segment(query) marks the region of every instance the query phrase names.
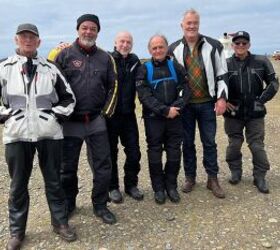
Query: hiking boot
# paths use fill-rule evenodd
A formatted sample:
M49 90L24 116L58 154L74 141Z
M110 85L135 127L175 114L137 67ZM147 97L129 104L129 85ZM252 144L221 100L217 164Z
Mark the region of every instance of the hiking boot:
M217 197L218 198L225 198L225 194L222 188L220 187L217 177L208 177L207 186L208 189L212 191L213 195Z
M188 177L186 177L185 182L185 183L182 188L182 192L187 193L192 191L195 184L196 183L194 178Z
M20 238L16 236L11 236L8 241L7 245L6 246L6 250L20 250L23 240L23 238Z

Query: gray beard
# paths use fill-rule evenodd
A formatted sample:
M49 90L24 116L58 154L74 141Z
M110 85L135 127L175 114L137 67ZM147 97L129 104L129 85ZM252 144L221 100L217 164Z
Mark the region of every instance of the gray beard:
M95 44L95 40L89 40L81 38L80 37L79 41L83 46L87 47L91 47Z

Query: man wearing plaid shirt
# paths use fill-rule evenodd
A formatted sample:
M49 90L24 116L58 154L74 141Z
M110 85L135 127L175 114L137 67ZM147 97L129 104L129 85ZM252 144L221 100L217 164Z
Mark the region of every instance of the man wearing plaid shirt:
M222 44L218 41L209 37L199 34L200 17L198 12L192 8L184 13L181 25L184 35L184 37L170 45L169 50L170 54L182 65L187 69L191 93L191 98L189 103L184 110L182 116L184 132L183 139L183 147L184 167L186 179L183 189L186 193L192 191L196 181L197 160L196 153L195 140L196 122L197 122L203 147L203 164L208 175L207 188L211 190L216 197L221 198L225 198L225 193L219 184L217 176L219 168L217 161L217 148L215 140L216 132L216 115L222 115L226 109L226 101L228 93L227 84L227 67Z

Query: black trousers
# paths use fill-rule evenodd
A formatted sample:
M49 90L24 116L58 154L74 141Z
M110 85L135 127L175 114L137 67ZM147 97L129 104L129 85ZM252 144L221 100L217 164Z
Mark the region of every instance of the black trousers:
M124 186L126 190L134 186L138 186L138 174L140 170L140 160L141 156L139 144L139 135L137 122L135 114L136 113L126 114L127 115L120 114L116 114L111 118L107 120L107 126L109 137L111 153L112 165L112 172L111 179L110 190L119 189L118 163L118 146L119 138L121 143L124 148L126 159L124 165Z
M248 146L252 154L253 172L253 176L264 176L269 169L270 169L270 165L264 147L264 137L265 131L264 118L253 119L247 120L241 120L230 118L225 117L225 122L224 124L226 133L228 137L229 144L226 151L226 160L228 164L231 171L238 171L242 172L242 156L241 149L244 139L244 132L245 130L245 135Z
M62 184L66 197L67 201L68 209L73 209L76 205L76 197L78 194L78 178L77 174L78 170L78 166L81 148L84 141L86 142L87 150L87 155L89 164L93 173L93 185L91 198L94 206L105 206L108 200L108 196L111 174L111 169L110 148L108 138L107 131L102 131L88 136L84 139L77 137L73 137L65 136L63 144L63 159L61 169L61 178Z
M29 207L29 201L28 182L32 172L34 156L36 149L38 153L39 165L44 179L45 187L45 192L51 215L52 223L54 225L67 224L68 220L66 210L65 197L62 188L59 176L59 172L61 163L62 140L43 140L38 142L18 142L7 144L5 154L11 179L9 199L8 205L9 211L10 234L19 236L20 237L24 237L25 233Z
M148 156L150 177L151 177L152 187L154 191L161 191L167 189L177 189L177 178L179 171L180 167L181 155L182 133L182 122L180 117L178 117L174 119L161 118L163 119L151 118L145 118L144 121L145 123L146 139L148 146L147 152ZM162 154L164 150L166 153L166 164L163 170L162 158Z

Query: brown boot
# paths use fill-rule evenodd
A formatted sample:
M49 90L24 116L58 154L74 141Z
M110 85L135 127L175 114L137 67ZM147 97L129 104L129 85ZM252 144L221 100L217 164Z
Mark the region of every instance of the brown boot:
M185 184L183 185L182 192L186 193L191 192L196 182L194 181L196 180L190 177L186 177Z
M225 194L222 188L220 187L217 177L208 177L207 188L212 191L213 194L218 198L225 198Z
M20 238L15 236L11 236L7 244L6 249L7 250L20 250L23 240L23 237L21 240Z

